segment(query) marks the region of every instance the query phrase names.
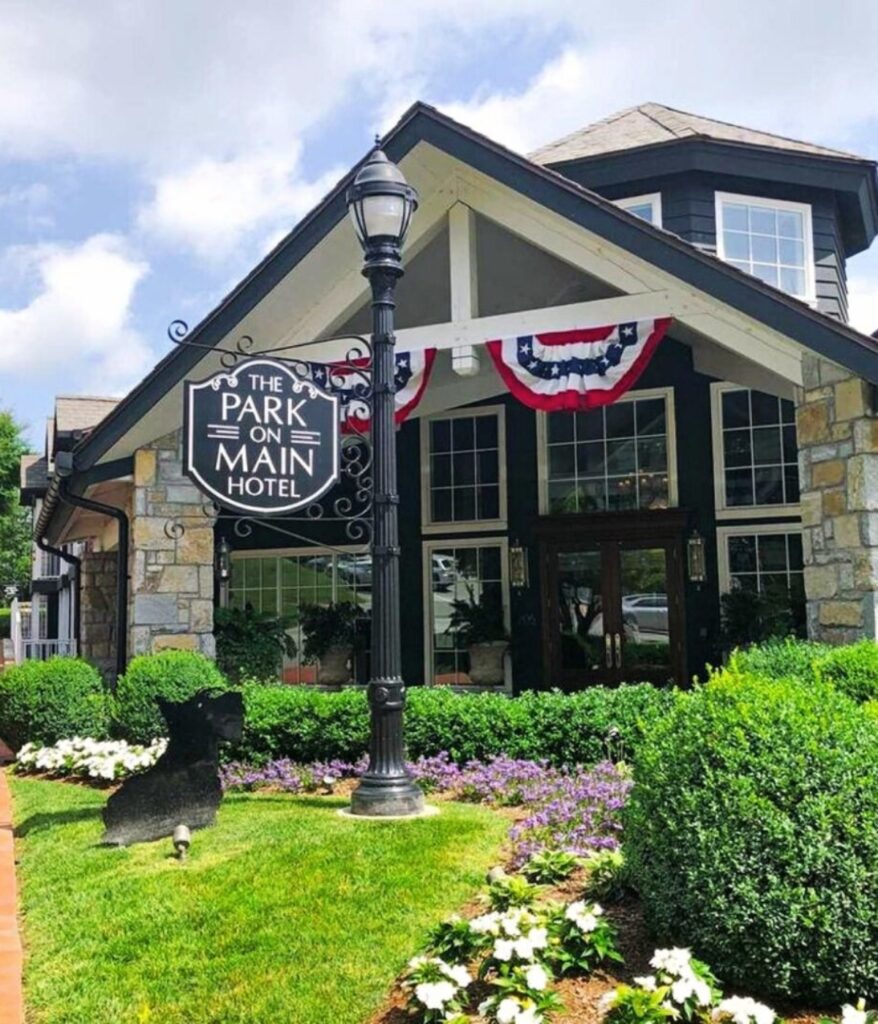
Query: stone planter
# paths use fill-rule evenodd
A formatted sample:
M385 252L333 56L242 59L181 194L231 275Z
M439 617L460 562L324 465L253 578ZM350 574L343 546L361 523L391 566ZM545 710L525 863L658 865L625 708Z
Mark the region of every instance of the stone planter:
M470 663L469 676L471 684L486 686L503 684L504 680L504 672L503 661L508 645L506 641L496 641L488 643L473 644L468 649Z
M317 678L318 684L328 686L340 686L349 682L351 673L349 667L353 649L352 645L337 645L329 648L319 660L317 668Z

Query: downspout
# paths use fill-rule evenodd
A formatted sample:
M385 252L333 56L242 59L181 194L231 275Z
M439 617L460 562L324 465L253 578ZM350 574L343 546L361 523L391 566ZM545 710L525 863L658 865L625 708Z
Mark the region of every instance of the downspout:
M123 509L70 493L66 479L61 479L59 490L59 497L68 504L115 518L119 527L117 567L116 624L117 631L116 654L116 679L124 675L127 665L127 613L129 524L127 515ZM115 690L115 682L111 688Z
M81 635L80 622L81 574L81 559L63 550L50 544L42 537L36 537L35 542L42 551L57 556L73 567L74 583L74 600L75 604L73 620L74 639L77 655L79 652L79 644Z

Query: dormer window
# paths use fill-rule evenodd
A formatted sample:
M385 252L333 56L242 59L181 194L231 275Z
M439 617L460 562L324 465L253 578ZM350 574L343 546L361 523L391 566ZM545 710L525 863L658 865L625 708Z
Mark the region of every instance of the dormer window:
M658 227L662 227L661 204L661 193L652 193L643 195L624 198L615 201L616 205L625 210Z
M811 207L806 204L716 192L717 253L721 259L795 297L810 302L815 302L815 294Z

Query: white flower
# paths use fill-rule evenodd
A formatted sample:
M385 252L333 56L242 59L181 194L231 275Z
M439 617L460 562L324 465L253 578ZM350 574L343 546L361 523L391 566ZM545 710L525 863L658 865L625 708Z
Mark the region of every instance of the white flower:
M525 978L528 988L537 991L541 991L545 989L548 983L548 976L545 970L539 964L533 964L526 971Z
M511 960L515 946L511 940L504 940L500 939L495 944L493 954L494 958L500 961L506 962Z
M415 995L425 1008L429 1009L442 1010L447 1002L454 998L456 991L455 986L449 981L425 982L418 985L415 990Z
M691 955L689 949L673 948L671 949L657 949L650 961L650 965L654 968L666 971L675 976L679 976L691 973Z
M515 1024L542 1024L543 1018L538 1012L535 1007L530 1007L521 1011L516 1018Z
M498 935L500 928L499 922L500 916L497 912L493 911L475 918L470 921L470 929L478 934L485 934Z
M754 1020L756 1024L773 1024L776 1014L771 1008L748 997L731 997L721 1001L714 1012L714 1016L729 1015L736 1024L751 1024Z
M860 1002L856 1007L849 1004L842 1005L841 1024L866 1024L868 1017L867 1011L865 1010L864 1003Z
M548 936L547 929L542 926L537 928L532 928L528 934L527 938L531 945L535 949L544 949L548 944Z
M588 934L592 932L597 928L598 922L596 917L592 913L587 913L575 919L576 926L585 934Z
M585 910L585 903L581 900L570 903L565 910L565 918L571 921L576 921L576 919L584 914Z
M516 1024L519 1017L520 1005L517 999L510 997L502 999L497 1007L496 1018L498 1024Z
M534 951L533 946L529 940L525 938L521 938L514 941L513 946L515 953L519 959L526 960L532 960Z
M471 983L472 979L465 966L455 965L443 964L441 968L444 974L461 988L465 988Z
M654 992L657 987L657 982L655 976L652 975L635 977L634 980L635 984L647 991Z

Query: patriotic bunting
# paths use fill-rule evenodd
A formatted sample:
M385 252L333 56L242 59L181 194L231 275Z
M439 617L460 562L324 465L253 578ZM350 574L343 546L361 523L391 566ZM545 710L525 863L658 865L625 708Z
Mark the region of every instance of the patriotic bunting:
M499 373L511 393L527 406L546 411L583 411L612 403L633 386L647 365L655 349L671 322L670 318L658 318L601 327L521 336L487 342L487 347Z
M346 365L311 363L310 372L314 383L328 390L339 397L340 401L342 433L364 433L370 429L369 404L357 390L369 384L367 376L359 370L356 362ZM436 355L436 349L432 348L414 352L395 352L395 422L399 426L418 405L429 381Z

